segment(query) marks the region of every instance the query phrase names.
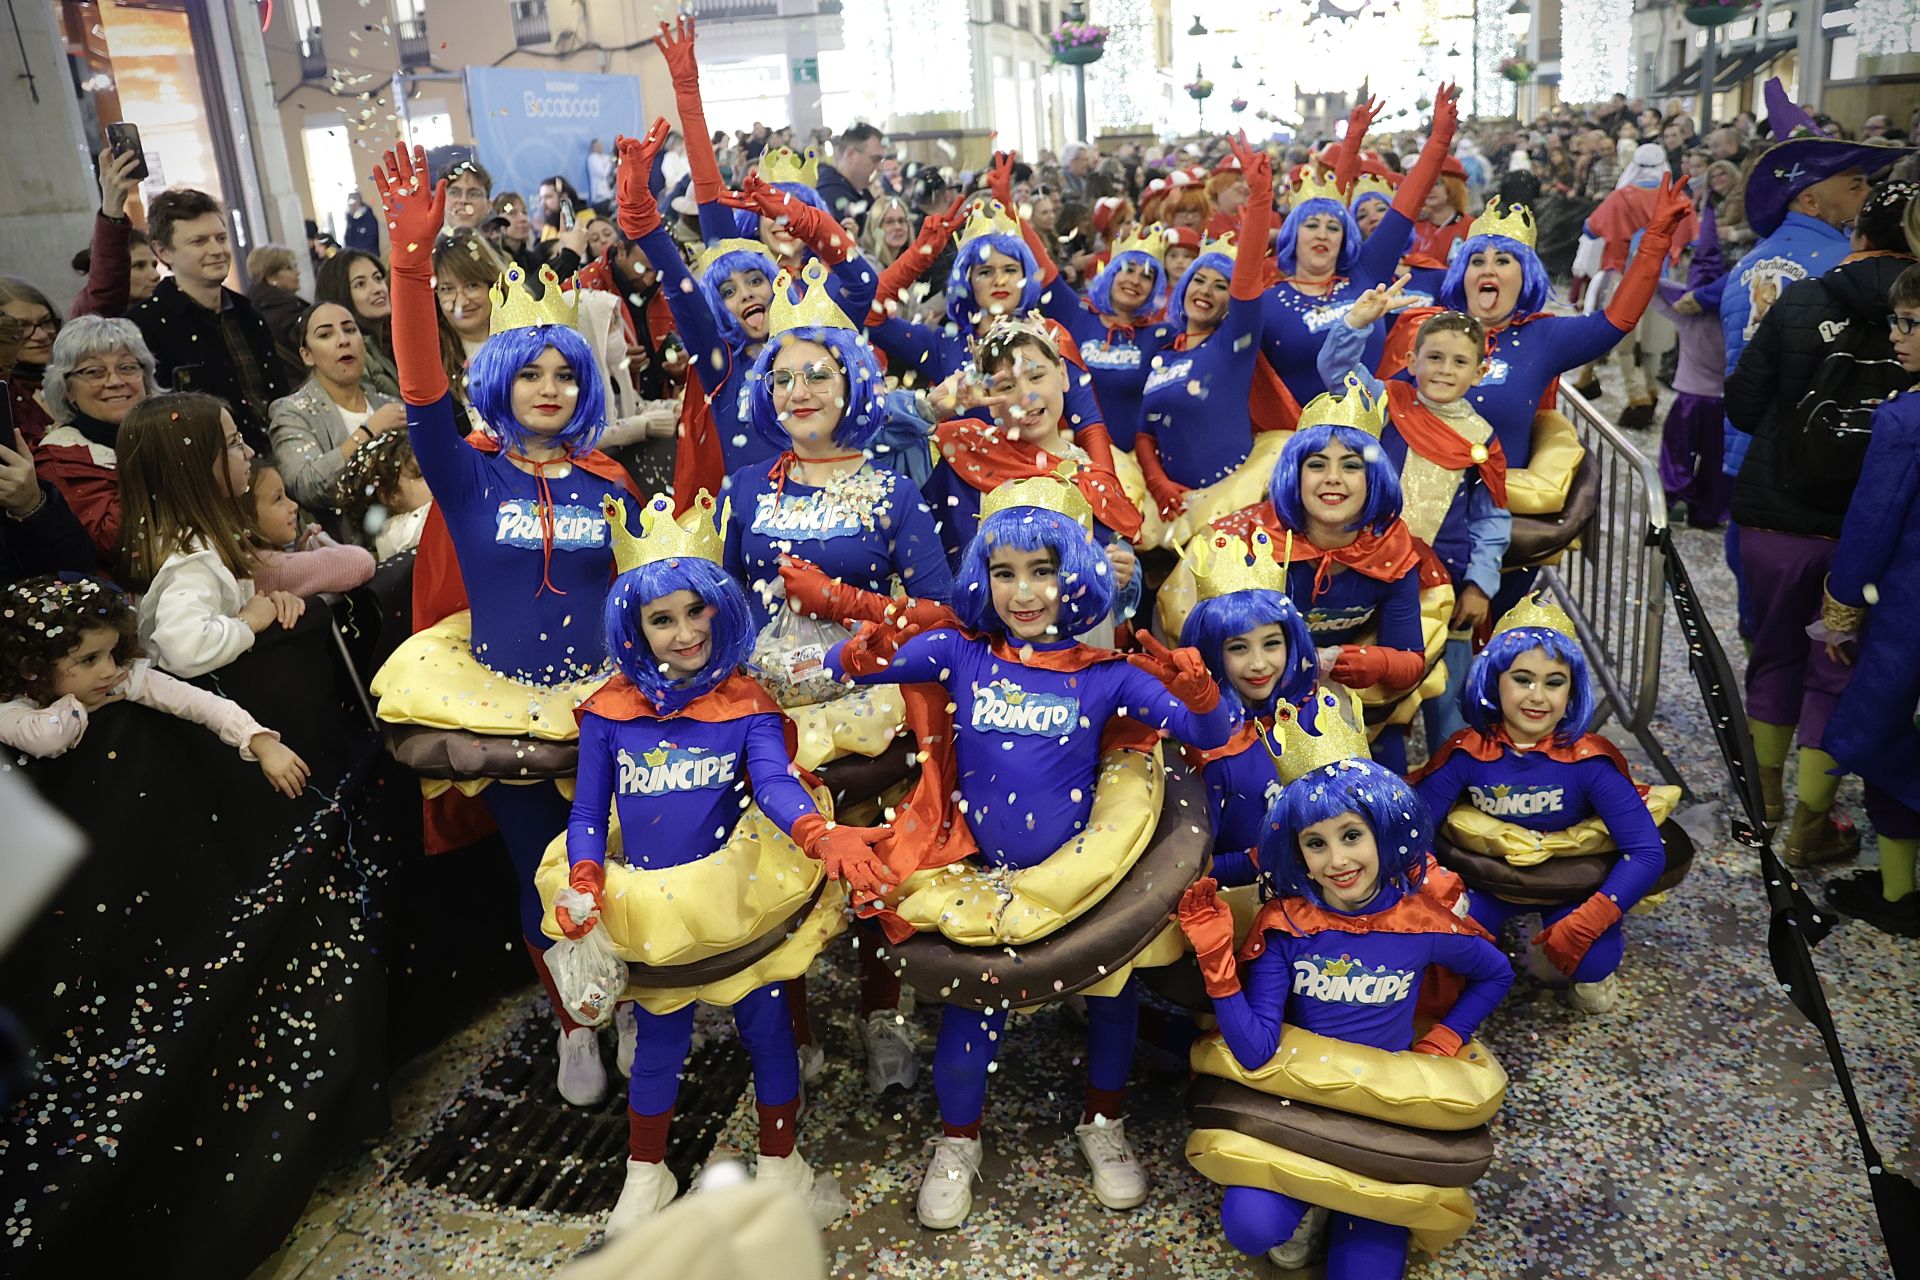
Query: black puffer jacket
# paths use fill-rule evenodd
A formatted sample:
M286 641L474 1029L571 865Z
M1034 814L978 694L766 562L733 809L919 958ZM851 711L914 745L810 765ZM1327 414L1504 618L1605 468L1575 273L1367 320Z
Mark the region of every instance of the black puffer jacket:
M1915 261L1903 255L1879 254L1842 262L1820 277L1791 284L1768 310L1725 386L1725 409L1733 425L1754 435L1734 488L1733 519L1741 526L1838 539L1844 519L1841 495L1825 495L1824 509L1803 502L1788 482L1775 429L1783 414L1790 413L1801 401L1825 358L1841 344L1850 345L1860 361L1890 361L1893 357L1887 318L1892 311L1888 300L1894 280Z

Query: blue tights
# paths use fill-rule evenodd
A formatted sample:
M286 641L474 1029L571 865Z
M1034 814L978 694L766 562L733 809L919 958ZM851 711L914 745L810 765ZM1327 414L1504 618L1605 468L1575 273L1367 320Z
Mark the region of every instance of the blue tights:
M1406 1228L1336 1212L1329 1219L1329 1249L1325 1274L1326 1280L1400 1280L1405 1271L1409 1233ZM1242 1252L1256 1257L1289 1240L1310 1206L1306 1202L1269 1190L1237 1186L1226 1188L1222 1208L1222 1225L1229 1244Z
M944 1008L934 1056L933 1074L943 1122L958 1129L977 1124L983 1114L989 1071L1004 1032L1008 1014L1003 1010L982 1012L951 1005ZM1088 1084L1094 1090L1119 1091L1125 1087L1137 1033L1139 1009L1137 987L1130 980L1117 997L1086 996L1088 1024Z
M795 1044L783 984L776 983L756 989L741 999L732 1010L739 1036L751 1059L757 1101L763 1106L777 1106L793 1101L798 1095L800 1081ZM672 1110L676 1103L680 1077L691 1049L695 1007L691 1004L670 1014L656 1015L637 1005L632 1006L638 1029L629 1092L630 1111L648 1117Z
M1582 904L1578 901L1554 907L1509 902L1477 890L1469 890L1469 912L1472 918L1496 936L1508 922L1538 912L1545 926L1557 923ZM1573 973L1571 980L1582 983L1597 982L1614 973L1620 965L1625 950L1621 924L1617 922L1597 937Z

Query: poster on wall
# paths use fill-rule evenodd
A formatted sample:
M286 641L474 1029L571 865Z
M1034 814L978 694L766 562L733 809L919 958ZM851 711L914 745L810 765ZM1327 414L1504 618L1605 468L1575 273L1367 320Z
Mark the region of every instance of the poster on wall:
M648 119L643 113L639 78L632 76L511 68L467 67L465 77L473 142L477 157L493 177L493 192L518 191L534 201L540 182L556 173L566 177L580 192L588 191L587 161L591 142L598 137L611 154L616 133L643 134Z

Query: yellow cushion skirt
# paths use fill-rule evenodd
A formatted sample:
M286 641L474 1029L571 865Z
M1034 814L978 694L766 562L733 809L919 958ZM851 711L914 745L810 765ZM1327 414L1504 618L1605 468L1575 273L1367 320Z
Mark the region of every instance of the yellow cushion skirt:
M823 703L787 708L785 714L795 723L798 733L795 761L802 769L813 770L830 761L849 756L877 757L883 753L895 738L904 721L904 701L897 685L862 686L845 696Z
M406 638L376 673L370 688L378 699L378 715L383 721L492 735L530 737L552 741L571 741L578 736L573 710L605 682L606 674L550 685L538 685L517 680L487 668L471 655L471 614L464 610Z
M1192 492L1184 510L1166 530L1162 544L1176 550L1214 521L1267 500L1272 475L1284 446L1294 433L1288 431L1273 431L1254 435L1248 458L1221 480Z
M1143 523L1139 541L1140 547L1156 547L1164 545L1167 527L1147 489L1144 474L1135 454L1130 451L1113 449L1115 469L1125 494L1141 514Z
M825 880L824 865L808 856L755 805L750 805L721 849L704 858L671 868L641 869L613 859L624 848L617 816L610 827L602 926L620 955L630 962L658 966L685 965L738 949L788 924ZM671 1012L697 1000L716 1005L731 1005L759 986L801 976L824 945L846 928L846 894L843 882L827 882L817 901L780 946L738 974L696 987L654 988L630 987L626 995L656 1015ZM550 843L534 880L545 904L544 933L557 940L563 936L553 916L553 900L567 887L569 864L564 831ZM830 799L822 788L813 795L823 815L831 816Z
M1515 515L1551 515L1563 510L1576 472L1586 453L1571 422L1556 410L1537 413L1533 425L1532 451L1526 468L1509 468L1507 475L1508 509Z
M1189 1053L1193 1072L1231 1080L1263 1093L1414 1128L1451 1132L1474 1128L1487 1122L1503 1102L1507 1075L1488 1048L1477 1040L1468 1042L1457 1057L1449 1059L1408 1051L1392 1052L1317 1035L1294 1026L1286 1026L1274 1056L1256 1071L1242 1067L1217 1032L1198 1039Z
M1157 824L1165 789L1164 772L1158 748L1150 757L1134 751L1111 751L1101 757L1091 812L1086 827L1042 862L1020 870L990 869L972 860L912 874L901 887L898 913L921 932L938 932L955 943L970 946L1018 945L1042 939L1079 917L1105 897L1147 849Z
M1471 1228L1476 1216L1467 1188L1391 1183L1354 1173L1231 1130L1204 1128L1189 1133L1185 1155L1196 1170L1219 1185L1264 1188L1340 1212L1408 1228L1414 1245L1436 1254Z
M1537 832L1486 814L1463 802L1450 811L1442 827L1443 834L1461 849L1503 859L1513 866L1534 866L1553 858L1612 853L1617 847L1604 822L1597 815L1557 831ZM1682 796L1679 787L1661 785L1649 788L1645 798L1651 816L1656 825L1666 822Z

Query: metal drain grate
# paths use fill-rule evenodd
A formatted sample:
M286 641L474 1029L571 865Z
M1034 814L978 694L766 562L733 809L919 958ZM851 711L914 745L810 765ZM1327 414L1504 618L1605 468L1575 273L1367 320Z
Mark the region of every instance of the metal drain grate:
M552 1017L542 1008L528 1016L511 1034L504 1052L482 1070L437 1119L424 1145L400 1175L407 1181L440 1188L486 1205L582 1215L610 1210L624 1182L628 1135L626 1081L614 1070L610 1043L602 1042L610 1083L608 1098L591 1109L567 1106L556 1093L557 1047ZM705 1160L751 1078L750 1058L733 1035L710 1036L690 1054L679 1092L667 1162L684 1187Z

